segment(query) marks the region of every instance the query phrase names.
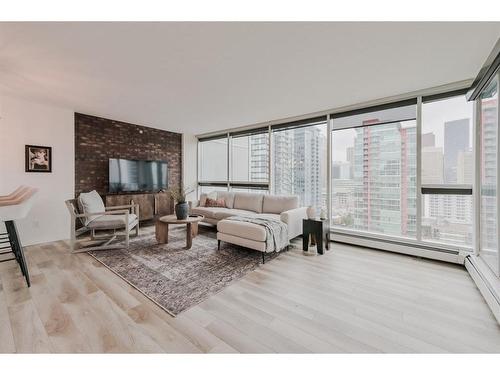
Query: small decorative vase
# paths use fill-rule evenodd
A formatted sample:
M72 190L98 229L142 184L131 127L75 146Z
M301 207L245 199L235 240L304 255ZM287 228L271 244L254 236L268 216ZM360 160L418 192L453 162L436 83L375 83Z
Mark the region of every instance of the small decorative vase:
M189 211L189 204L186 202L182 202L184 203L177 203L175 206L175 213L178 220L183 220L187 219Z
M307 209L307 215L308 219L312 219L316 217L316 211L314 207L313 206L309 206Z
M322 220L326 220L327 218L327 214L325 209L321 209L320 215L320 219Z

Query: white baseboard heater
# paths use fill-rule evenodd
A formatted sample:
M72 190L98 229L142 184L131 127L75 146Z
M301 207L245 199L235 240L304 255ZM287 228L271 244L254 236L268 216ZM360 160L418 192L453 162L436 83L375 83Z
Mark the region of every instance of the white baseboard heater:
M371 248L381 250L399 253L426 258L460 264L464 264L464 261L466 254L458 250L441 249L421 244L411 243L405 243L395 240L370 237L362 235L347 233L341 233L332 231L330 234L330 238L332 241Z
M472 255L465 258L465 266L487 303L500 325L500 281L480 258Z

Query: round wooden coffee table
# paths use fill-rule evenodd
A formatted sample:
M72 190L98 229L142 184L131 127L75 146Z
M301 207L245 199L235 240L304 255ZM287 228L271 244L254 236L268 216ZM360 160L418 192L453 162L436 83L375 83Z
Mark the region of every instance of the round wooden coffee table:
M161 217L157 220L155 224L155 228L156 238L157 242L161 244L168 243L168 231L169 225L186 224L187 228L186 233L186 249L190 249L192 246L192 238L196 237L198 233L198 223L205 218L201 215L192 216L188 216L188 218L184 220L178 220L175 215L169 215Z

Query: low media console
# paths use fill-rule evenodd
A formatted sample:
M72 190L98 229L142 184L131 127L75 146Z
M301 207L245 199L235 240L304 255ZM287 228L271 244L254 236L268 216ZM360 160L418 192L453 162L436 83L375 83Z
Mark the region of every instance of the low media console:
M105 202L106 206L114 206L127 205L132 203L139 204L139 221L151 220L157 217L167 215L173 214L174 210L174 203L169 193L163 192L158 193L142 193L120 194L107 194L105 197Z

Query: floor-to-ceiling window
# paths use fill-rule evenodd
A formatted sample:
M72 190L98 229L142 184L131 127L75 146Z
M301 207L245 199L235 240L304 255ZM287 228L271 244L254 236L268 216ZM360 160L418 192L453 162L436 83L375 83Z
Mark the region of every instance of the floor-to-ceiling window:
M228 140L226 135L221 135L223 136L208 139L204 139L199 142L198 153L199 182L225 182L228 178L228 158L227 154L228 148Z
M497 190L498 182L499 165L498 161L499 157L498 152L499 137L498 126L499 128L498 115L499 111L498 104L498 92L499 84L498 75L484 90L479 100L480 114L480 199L480 256L488 265L493 270L498 277L500 270L498 244L498 194Z
M198 153L199 183L198 193L210 193L216 191L226 190L248 192L269 192L269 127L264 128L246 132L228 133L219 136L199 139Z
M467 101L464 93L451 93L449 97L437 96L424 97L422 107L421 157L422 205L422 240L429 242L466 247L472 247L473 241L473 210L472 187L474 176L474 152L473 148L474 114L473 103Z
M475 104L475 121L477 125L474 133L476 150L474 164L475 168L474 179L474 186L476 191L474 197L475 207L474 224L474 255L466 258L465 265L495 316L500 322L500 255L499 251L500 233L500 225L498 217L500 213L500 201L498 195L498 187L500 183L500 138L499 129L500 109L499 105L500 65L500 40L498 40L467 93L467 99Z
M474 167L473 133L474 129L473 105L466 100L465 93L462 91L423 97L420 102L414 101L389 104L382 107L369 108L332 115L332 199L331 220L334 231L382 235L406 238L438 247L471 248L473 243L473 207L472 190ZM417 108L422 115L417 123Z
M231 134L230 139L230 184L231 190L248 192L255 191L267 192L269 188L269 131L268 127L248 133L239 133Z
M302 206L313 206L319 216L322 211L326 213L327 187L326 171L327 167L327 133L326 117L286 124L282 124L272 127L272 190L274 194L297 195Z
M344 236L359 237L419 246L427 250L440 250L448 254L471 249L475 243L474 226L474 167L475 147L474 138L475 126L473 105L466 101L463 90L421 96L376 106L335 113L325 116L285 123L278 123L251 130L226 133L216 138L199 139L199 192L222 190L298 195L302 206L313 206L317 213L330 211L330 222L333 232ZM482 189L482 205L490 207L497 194L488 184L495 179L493 161L484 159L485 178ZM495 97L485 97L482 108L485 125L498 120L491 118ZM496 224L496 219L487 214L482 220L482 241L492 241L492 231L484 228ZM491 127L484 125L484 143L495 143Z
M416 104L404 102L386 108L366 110L333 115L332 126L332 199L331 220L333 228L395 236L415 238L416 232Z

